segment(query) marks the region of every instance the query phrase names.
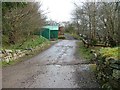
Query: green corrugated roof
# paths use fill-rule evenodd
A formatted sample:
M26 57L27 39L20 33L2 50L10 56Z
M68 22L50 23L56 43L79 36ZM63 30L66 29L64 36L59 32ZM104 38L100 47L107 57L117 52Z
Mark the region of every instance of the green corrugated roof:
M50 30L59 30L59 26L43 26L43 28L48 28Z

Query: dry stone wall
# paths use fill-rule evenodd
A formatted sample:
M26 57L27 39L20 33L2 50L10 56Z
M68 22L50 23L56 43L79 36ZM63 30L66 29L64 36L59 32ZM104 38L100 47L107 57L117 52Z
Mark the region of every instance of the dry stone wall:
M120 88L120 60L116 60L113 58L109 58L103 57L100 55L98 55L96 59L96 64L97 66L96 71L96 75L98 80L102 86L102 88L110 88L108 89Z
M13 50L5 49L0 52L0 55L2 59L0 59L4 62L5 62L9 63L10 61L17 60L17 59L26 55L28 55L32 52L41 51L50 46L52 44L48 42L46 42L41 44L40 45L35 47L36 48L28 48L20 50Z
M4 61L8 63L13 60L15 60L25 55L28 51L29 50L10 50L6 49L1 51L2 61Z

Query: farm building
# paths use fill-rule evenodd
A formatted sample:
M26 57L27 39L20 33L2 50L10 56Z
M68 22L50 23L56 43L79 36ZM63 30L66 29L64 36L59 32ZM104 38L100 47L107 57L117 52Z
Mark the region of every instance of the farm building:
M64 35L64 28L65 27L61 26L60 25L58 34L60 35Z
M51 39L58 39L58 34L59 26L43 26L41 33L42 36L50 40Z

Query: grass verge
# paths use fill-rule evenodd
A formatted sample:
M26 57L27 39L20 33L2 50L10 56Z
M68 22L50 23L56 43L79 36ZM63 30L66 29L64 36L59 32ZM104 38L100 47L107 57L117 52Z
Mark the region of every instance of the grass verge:
M14 45L10 45L6 47L6 46L3 45L3 48L8 49L23 49L30 48L34 48L39 45L49 40L47 40L47 39L41 36L35 35L32 36L28 39L22 43L18 43Z
M93 56L91 52L90 54L91 49L89 48L84 47L83 43L81 42L77 42L77 44L79 47L79 54L80 54L82 58L84 58L88 61L90 61L91 60Z
M21 46L23 47L19 47L20 49L24 47L25 49L27 45L28 46L31 46L32 48L32 45L34 49L37 45L37 48L32 51L29 52L29 53L22 57L16 60L11 60L9 63L5 62L1 62L0 60L0 65L4 67L14 65L18 63L29 59L37 55L41 52L49 48L58 41L52 42L51 42L48 40L42 37L37 38L39 37L37 37L35 41L35 38L33 42L33 40L30 40L24 43L25 44ZM18 49L17 45L15 45L14 48L15 50L15 47ZM38 41L42 39L44 41Z
M17 64L23 61L28 60L33 57L37 55L43 51L49 48L52 44L51 42L46 42L42 45L44 45L42 48L40 47L35 50L30 52L22 57L20 57L20 58L15 60L11 60L9 63L5 62L2 62L2 67L5 67Z

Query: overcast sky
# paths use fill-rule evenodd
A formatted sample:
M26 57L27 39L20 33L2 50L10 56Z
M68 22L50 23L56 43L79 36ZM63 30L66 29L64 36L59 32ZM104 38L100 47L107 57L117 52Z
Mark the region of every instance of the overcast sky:
M45 10L45 12L49 12L47 13L48 15L47 14L48 17L49 18L56 21L66 21L70 20L71 16L71 12L73 9L73 2L72 4L73 0L41 0L42 2L43 7L41 8Z
M42 3L42 9L45 11L43 12L48 14L47 15L48 18L59 22L64 21L69 21L71 17L71 13L74 8L74 4L73 3L77 0L35 0L37 1L41 1Z
M78 4L82 4L79 2L83 2L88 1L86 2L91 1L89 2L94 1L108 1L106 2L111 1L116 1L114 0L34 0L37 1L41 1L42 3L42 8L45 12L43 13L47 13L48 18L59 22L60 21L66 21L70 20L71 16L71 13L74 8L74 4L72 3L76 2Z

